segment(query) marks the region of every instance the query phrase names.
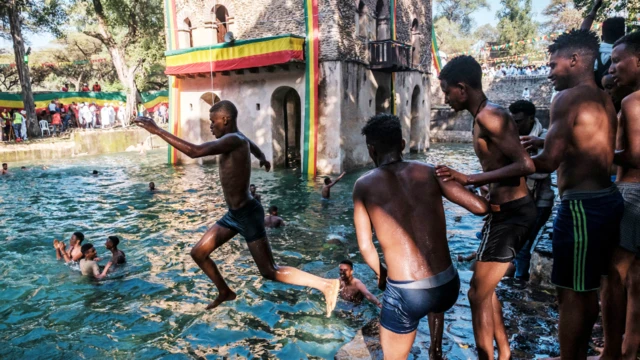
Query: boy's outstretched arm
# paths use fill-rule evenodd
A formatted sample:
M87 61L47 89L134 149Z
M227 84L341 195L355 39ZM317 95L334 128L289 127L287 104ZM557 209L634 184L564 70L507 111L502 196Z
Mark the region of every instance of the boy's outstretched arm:
M178 150L191 158L198 158L206 156L217 155L228 152L233 150L242 144L242 139L236 134L228 134L217 140L198 145L186 141L164 130L157 126L153 119L145 117L138 117L132 121L137 125L148 131L152 134L157 135Z

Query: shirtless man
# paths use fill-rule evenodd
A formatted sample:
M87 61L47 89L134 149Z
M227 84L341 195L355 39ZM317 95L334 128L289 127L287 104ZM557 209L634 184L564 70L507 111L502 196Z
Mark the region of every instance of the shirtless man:
M260 203L261 203L261 195L257 193L256 194L257 189L255 185L254 184L250 184L250 188L249 186L250 192L252 197Z
M84 234L80 232L76 232L72 234L70 239L68 252L66 249L66 245L62 241L54 240L54 247L56 250L56 256L58 260L62 259L66 262L76 262L82 259L83 255L81 250L82 242L84 239Z
M420 319L428 315L442 322L444 312L451 308L457 301L460 285L458 274L452 263L447 240L445 217L442 201L442 196L478 215L488 213L489 205L485 199L472 193L456 182L446 182L436 176L435 168L427 164L402 160L402 153L405 146L400 121L395 115L379 114L369 120L361 132L365 136L369 154L377 168L368 172L358 179L353 190L354 220L359 248L365 261L377 275L380 289L385 289L381 314L380 337L385 359L406 359L413 344ZM388 271L382 266L372 238L372 224L388 267ZM441 354L441 333L440 342L432 340L430 352L437 359ZM442 330L442 326L436 331L431 327L432 334Z
M603 291L608 290L611 306L603 309L611 320L611 331L605 333L605 343L602 359L635 359L640 345L640 32L633 32L623 37L614 44L610 73L616 85L612 90L630 88L634 91L621 102L614 163L618 166L617 185L623 197L625 206L620 228L620 246L614 250L612 271L603 287ZM625 299L626 301L626 322L625 319ZM623 331L624 339L621 344Z
M574 30L559 36L549 47L550 80L558 93L551 107L551 120L546 139L528 138L522 143L526 147L543 147L543 151L533 158L538 173L558 171L558 186L561 197L561 203L554 223L552 283L557 286L559 305L559 331L561 359L585 359L592 329L598 315L597 291L600 287L601 277L611 273L609 269L612 251L619 242L620 222L624 208L622 196L611 182L609 171L613 162L617 123L615 109L609 96L597 87L593 73L593 65L599 49L598 39L594 33L584 30ZM609 302L603 290L603 319L606 335L610 330L610 317L607 311Z
M8 174L8 164L6 163L2 163L2 171L0 173L2 175Z
M155 192L156 190L155 184L154 182L150 182L148 186L149 186L149 191L151 192Z
M126 256L124 252L118 249L120 239L116 236L109 236L106 241L105 245L106 249L110 251L112 254L111 258L107 264L104 268L103 273L106 275L110 268L125 264L126 262Z
M343 178L346 173L347 172L343 172L333 183L329 177L325 177L324 181L324 185L322 189L322 198L325 199L329 199L330 197L330 189L335 185Z
M269 214L264 218L266 228L278 228L282 226L285 226L285 222L282 218L278 216L278 207L274 205L273 205L268 208Z
M217 140L198 145L193 144L181 139L158 127L152 119L139 116L134 122L151 133L159 136L175 148L192 158L197 158L214 155L219 155L220 180L229 212L206 232L202 238L191 250L191 256L201 269L215 284L219 292L218 297L208 305L207 309L213 309L225 301L230 301L236 299L236 293L231 290L220 273L210 254L239 233L244 237L252 256L258 267L261 275L267 279L295 285L311 287L321 291L326 298L326 314L330 315L335 306L339 290L339 280L321 278L291 267L275 265L271 248L266 235L264 224L264 211L261 205L250 195L249 184L251 173L251 153L260 160L260 165L269 171L271 166L258 146L237 129L237 110L234 104L229 101L220 101L210 108L211 131Z
M353 276L353 263L349 260L343 260L339 266L340 279L341 285L340 296L343 300L358 304L362 302L363 298L365 298L380 308L383 308L377 297L370 293L364 284L358 279Z
M491 210L482 231L482 239L478 251L476 268L470 284L468 296L471 307L474 333L479 359L494 359L494 338L498 348L499 359L505 360L510 358L511 353L502 315L502 307L495 293L495 288L526 241L536 221L537 209L527 187L525 177L534 173L535 169L530 157L520 143L517 126L506 109L489 102L482 89L482 71L480 65L471 56L460 56L453 59L442 69L439 79L448 104L456 111L468 110L474 118L473 135L474 149L484 172L471 175L464 175L445 166L437 166L437 174L444 181L454 180L464 186L473 185L477 187L489 184L489 199Z

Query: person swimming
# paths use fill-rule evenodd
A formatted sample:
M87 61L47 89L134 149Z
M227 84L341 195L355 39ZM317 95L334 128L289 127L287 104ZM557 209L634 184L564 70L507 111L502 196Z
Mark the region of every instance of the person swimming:
M112 266L117 265L121 265L126 263L125 253L117 248L119 244L120 240L117 236L109 236L105 243L105 247L112 253L112 257L105 267L104 272L108 271Z
M96 260L97 254L96 250L92 244L89 243L82 245L81 250L83 257L79 262L80 270L83 276L87 276L92 277L98 279L102 279L107 275L105 270L102 274L100 271L99 266Z
M322 198L325 199L330 199L330 192L331 188L335 185L345 176L346 172L343 172L335 181L331 181L330 177L325 177L324 180L324 185L322 189Z
M56 251L56 256L58 260L64 259L65 262L76 262L82 259L83 255L81 250L82 242L84 239L84 234L81 232L74 232L71 237L69 243L69 249L67 252L66 246L63 241L54 240L53 244Z
M343 300L357 304L360 304L364 297L381 309L382 305L380 302L374 295L370 293L363 282L353 276L353 263L349 260L344 260L339 264L340 281L341 283L340 296Z
M279 216L278 215L278 207L274 205L273 205L268 208L269 214L264 218L266 228L278 228L286 225L283 219Z

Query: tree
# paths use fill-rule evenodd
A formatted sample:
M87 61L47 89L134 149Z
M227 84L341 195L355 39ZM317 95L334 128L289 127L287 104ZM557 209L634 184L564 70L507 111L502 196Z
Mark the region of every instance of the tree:
M138 89L136 82L136 77L146 62L152 63L158 61L162 56L165 46L163 9L162 0L75 0L73 13L76 17L75 21L83 33L100 41L105 47L109 53L118 78L123 86L127 95L126 117L134 114Z
M65 15L63 6L56 0L50 0L46 1L38 0L5 0L0 3L0 19L5 24L9 23L9 30L13 45L17 73L21 86L21 91L24 107L27 113L26 124L28 135L32 136L36 136L39 132L32 89L32 80L30 74L28 65L25 58L26 54L22 32L23 27L29 29L48 30L55 34L59 34L59 25L64 22Z
M602 8L599 12L596 20L599 22L611 16L620 16L618 12L622 12L626 13L627 19L630 22L636 22L640 16L640 0L616 0L612 1L604 1ZM575 7L581 11L584 17L592 8L595 0L574 0Z
M474 42L472 37L463 35L461 28L459 24L451 21L443 17L435 21L434 26L440 50L449 55L455 53L469 51Z
M544 23L543 25L545 32L550 33L564 32L574 28L579 29L583 18L581 11L574 6L573 0L552 0L547 7L543 10L542 14L550 20Z
M502 8L497 14L499 22L497 27L500 35L498 40L500 43L513 44L504 50L506 55L512 55L518 53L522 54L531 49L532 45L527 43L521 43L519 42L535 37L537 33L537 24L533 21L533 17L531 11L531 0L501 0Z
M466 35L470 34L471 30L473 27L474 22L471 18L472 13L483 8L490 8L487 0L436 0L437 8L437 15L435 19L436 21L441 18L445 18L454 23L459 25L462 33Z
M476 39L484 41L488 43L497 41L500 35L497 29L490 24L486 24L481 26L474 32L474 36Z

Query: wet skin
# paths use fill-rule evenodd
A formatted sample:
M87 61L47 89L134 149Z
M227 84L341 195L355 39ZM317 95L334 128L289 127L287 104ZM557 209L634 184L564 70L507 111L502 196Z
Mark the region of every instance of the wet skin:
M549 78L558 92L551 107L551 119L543 150L539 155L533 158L538 173L550 173L558 169L558 186L561 194L567 190L597 191L609 187L611 183L609 172L613 161L617 126L616 112L612 101L608 94L597 87L593 75L593 59L565 49L565 52L555 51L550 57L550 73ZM585 359L591 332L598 315L597 291L583 292L576 292L570 289L558 288L560 317L559 332L562 359ZM611 302L603 288L602 297L605 334L611 329L609 311ZM524 141L524 147L539 146L538 142Z
M340 293L340 297L345 300L359 305L365 297L370 301L380 308L381 308L381 304L375 296L369 292L365 285L358 279L353 276L353 269L347 264L340 264L339 268L341 288Z
M330 189L335 185L343 178L346 173L344 171L336 180L332 182L326 183L325 184L322 189L322 198L325 199L329 199L330 197Z
M619 246L614 252L612 267L610 274L603 283L603 316L605 327L605 345L601 359L635 359L640 345L640 259L633 253ZM619 115L618 129L614 162L618 167L617 182L636 183L640 182L640 57L624 44L614 47L612 54L612 64L609 71L615 85L612 91L623 89L630 89L634 91L622 100Z
M401 160L404 141L395 153L378 154L372 145L368 145L370 156L378 167L362 176L355 184L353 193L354 209L354 220L359 247L365 261L377 275L379 279L379 287L385 288L387 272L389 278L397 281L418 280L438 274L452 265L446 234L446 225L442 200L443 196L478 215L488 212L489 204L485 199L473 194L456 182L446 182L436 176L435 168L427 164ZM381 327L381 342L386 358L407 358L416 335L415 331L408 334L397 334ZM372 239L372 225L374 229L388 267L388 271L382 266Z
M238 130L236 122L225 110L210 113L211 130L217 140L199 145L192 144L173 135L159 128L151 118L139 117L134 120L135 124L162 138L175 148L192 158L219 155L220 180L223 190L225 200L230 209L239 209L252 200L249 188L251 171L251 153L258 159L268 172L271 166L258 146ZM339 280L324 279L290 267L276 265L272 253L267 237L248 243L248 247L257 265L262 276L268 279L295 285L311 287L323 292L326 300L326 312L329 317L335 306L339 290ZM214 224L191 251L192 258L214 283L219 291L219 296L206 308L211 309L215 308L225 301L235 300L236 294L228 286L210 256L213 251L237 235L236 231Z
M265 227L268 228L278 228L282 226L285 226L285 223L283 219L276 214L270 214L265 217Z
M69 242L69 249L67 252L66 245L62 242L53 243L56 249L56 253L57 259L63 259L67 262L76 262L82 259L83 255L81 251L81 245L76 236L72 235Z
M532 161L520 142L518 127L508 111L497 105L490 103L481 89L475 89L464 83L450 84L445 80L441 80L441 88L445 95L445 101L456 111L468 110L474 117L473 142L475 152L483 169L483 173L471 175L462 174L446 166L437 166L437 175L445 181L456 181L463 185L471 185L480 186L489 184L489 202L498 205L529 196L525 177L534 173L535 169ZM499 359L509 359L511 354L503 319L501 305L495 293L495 288L509 267L509 263L489 262L477 262L468 296L471 304L474 333L479 359L494 359L494 338L498 347Z

